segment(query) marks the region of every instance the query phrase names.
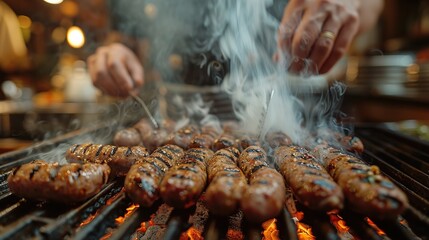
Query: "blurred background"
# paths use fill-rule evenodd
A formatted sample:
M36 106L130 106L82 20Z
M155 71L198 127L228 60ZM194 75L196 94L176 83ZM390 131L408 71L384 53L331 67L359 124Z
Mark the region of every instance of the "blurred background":
M36 140L46 139L97 121L104 115L111 112L111 104L118 101L102 95L92 87L91 81L86 71L85 60L98 46L117 39L118 18L109 11L109 0L2 0L0 4L0 86L0 153L31 144ZM326 77L330 80L343 81L348 87L341 109L357 122L382 122L397 123L392 127L404 129L425 138L427 130L426 123L429 119L428 103L429 99L429 2L424 0L386 0L383 13L376 28L355 40L348 56Z

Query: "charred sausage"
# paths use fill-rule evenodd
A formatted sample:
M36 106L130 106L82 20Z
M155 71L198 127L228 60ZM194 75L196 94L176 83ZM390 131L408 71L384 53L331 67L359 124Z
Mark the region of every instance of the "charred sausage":
M343 208L344 195L341 188L335 182L325 169L322 164L319 163L314 156L309 153L306 149L296 146L281 146L276 149L274 155L275 161L279 167L279 170L284 177L287 185L291 188L294 194L300 203L311 209L323 211L339 210Z
M174 132L169 134L167 138L166 144L170 144L177 145L183 148L183 149L187 149L189 146L194 136L200 133L200 132L199 128L193 125L187 125Z
M214 140L212 147L213 152L214 151L218 151L218 150L230 147L235 147L236 145L236 141L234 136L230 134L226 133L222 133L218 138Z
M339 185L342 188L348 204L352 210L370 217L381 219L386 219L395 218L405 210L408 206L408 200L405 194L386 177L381 174L377 166L369 166L360 159L350 154L344 153L338 149L324 145L314 148L315 155L320 157L326 163L328 172Z
M258 140L256 136L244 135L237 139L236 140L236 145L238 149L242 152L245 149L251 146L260 146L261 144L259 140Z
M107 165L87 163L83 164L76 163L72 163L61 165L57 163L49 163L43 160L36 160L22 165L12 171L7 180L11 192L21 197L36 200L44 200L64 203L68 204L72 203L81 202L93 196L99 192L107 181L110 173L110 169Z
M182 208L187 208L194 205L204 190L207 182L207 177L206 162L213 156L213 152L209 149L201 148L193 148L186 151L184 156L177 161L176 165L171 168L165 175L161 183L160 190L161 196L165 203L173 207Z
M212 158L208 162L208 174L209 184L206 191L205 196L207 208L215 215L228 216L232 214L238 210L243 193L247 186L247 179L241 170L237 165L237 159L240 153L236 148L231 147L219 150L218 150Z
M142 142L145 147L148 148L149 152L152 152L157 148L163 145L167 138L168 134L172 132L174 127L174 122L170 121L163 121L160 129L154 129L151 123L150 123L148 119L142 119L133 126L139 133Z
M165 145L158 148L149 156L141 159L131 167L125 179L124 184L125 192L133 202L145 207L151 207L155 201L159 199L160 183L166 171L172 167L176 162L176 161L182 157L184 153L183 149L175 145Z
M265 139L269 146L273 149L274 149L280 146L287 146L292 144L292 141L288 135L284 133L279 131L274 131L276 132L269 132L265 137Z
M220 134L220 130L212 126L205 126L201 128L201 133L197 134L193 137L189 146L189 148L212 148L212 146L215 140Z
M146 148L142 146L124 147L120 147L112 145L104 145L88 143L86 144L76 144L72 146L67 150L66 155L66 159L70 162L78 162L101 163L108 164L111 168L113 176L125 176L129 170L132 165L138 160L149 155L149 154Z
M244 215L248 221L255 223L259 223L275 217L281 212L285 199L285 183L282 175L274 169L269 166L267 162L267 154L260 146L250 146L243 151L238 159L238 164L249 180L249 185L243 195L241 202L241 206Z
M142 140L139 131L135 128L126 128L118 131L115 135L113 140L113 144L117 146L133 146L142 145Z

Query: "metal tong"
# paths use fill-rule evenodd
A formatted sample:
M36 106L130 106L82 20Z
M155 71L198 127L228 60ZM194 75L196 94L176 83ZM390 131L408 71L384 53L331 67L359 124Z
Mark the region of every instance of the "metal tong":
M133 98L136 101L142 106L147 116L152 124L154 128L159 129L159 125L156 120L151 113L148 108L144 101L137 95L137 94L134 93L130 94Z

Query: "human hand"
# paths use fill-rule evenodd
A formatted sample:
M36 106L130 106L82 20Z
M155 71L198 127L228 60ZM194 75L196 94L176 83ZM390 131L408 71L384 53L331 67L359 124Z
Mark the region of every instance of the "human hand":
M143 85L144 80L143 77L143 67L135 54L128 48L124 45L119 43L116 43L98 48L95 53L88 57L87 62L89 73L95 86L107 94L118 97L126 97Z
M285 9L278 33L278 46L282 55L286 54L287 60L291 60L289 69L293 72L299 72L304 68L303 64L308 64L307 58L317 69L318 73L322 74L328 72L335 64L347 51L353 39L358 32L360 21L359 16L360 0L291 0Z

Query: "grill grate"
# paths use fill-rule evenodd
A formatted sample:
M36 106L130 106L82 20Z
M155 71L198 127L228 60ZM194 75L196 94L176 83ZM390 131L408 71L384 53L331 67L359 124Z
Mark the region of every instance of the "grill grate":
M143 239L190 239L187 235L195 235L193 239L262 239L263 226L252 225L245 221L240 213L224 218L217 218L209 214L204 205L203 196L194 208L184 210L174 209L159 201L152 208L140 208L130 202L123 190L123 179L116 179L108 183L100 193L80 205L70 206L40 202L28 201L17 197L10 193L5 180L13 167L47 155L52 150L63 144L69 145L86 137L92 139L107 131L112 132L110 125L91 129L76 131L26 149L0 156L0 239ZM412 206L397 221L374 221L375 226L365 217L346 209L338 214L327 214L315 212L296 204L290 194L285 208L276 219L279 239L289 239L294 240L303 239L304 231L300 230L299 223L308 225L316 239L371 239L428 239L427 230L429 226L428 178L429 170L429 154L424 150L429 149L429 144L377 127L365 126L356 128L356 133L363 141L366 147L363 157L366 162L376 165L400 187L406 192ZM345 221L347 229L342 231L333 223L333 219ZM297 212L303 214L304 218L298 220ZM107 143L110 138L102 137Z

